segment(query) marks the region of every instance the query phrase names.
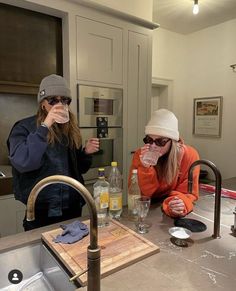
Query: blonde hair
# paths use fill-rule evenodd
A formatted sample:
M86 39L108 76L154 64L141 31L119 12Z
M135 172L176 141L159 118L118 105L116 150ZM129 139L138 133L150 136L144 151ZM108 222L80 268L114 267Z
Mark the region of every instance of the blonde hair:
M54 123L49 129L49 131L47 137L48 144L53 144L56 142L61 142L64 136L67 140L67 144L71 149L74 148L79 149L82 143L82 139L79 127L78 127L75 115L69 110L69 117L70 119L68 123L62 124ZM42 105L41 107L40 105L37 114L37 126L39 126L45 119L47 115L46 109L42 109Z
M180 164L179 166L182 147L181 143L178 142L174 140L171 141L171 146L170 151L159 159L157 164L156 167L160 180L165 181L169 186L176 178L177 180L179 172Z

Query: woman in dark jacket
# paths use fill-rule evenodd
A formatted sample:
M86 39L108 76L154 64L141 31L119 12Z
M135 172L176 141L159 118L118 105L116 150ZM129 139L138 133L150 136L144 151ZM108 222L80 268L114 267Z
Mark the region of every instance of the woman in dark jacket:
M87 172L91 165L92 159L91 154L99 150L99 140L96 138L90 138L83 149L81 135L74 115L69 108L71 100L71 93L66 81L63 77L54 74L44 78L40 85L38 96L39 108L36 116L29 117L19 121L14 125L11 131L7 142L9 151L9 157L13 170L13 185L15 198L26 204L29 194L36 183L46 177L53 175L66 175L74 178L83 183L83 179L82 174ZM47 186L40 192L36 201L35 210L35 221L29 222L24 219L23 224L25 230L28 230L39 227L80 216L84 202L83 198L71 187L59 183ZM69 121L62 124L65 110L69 110Z

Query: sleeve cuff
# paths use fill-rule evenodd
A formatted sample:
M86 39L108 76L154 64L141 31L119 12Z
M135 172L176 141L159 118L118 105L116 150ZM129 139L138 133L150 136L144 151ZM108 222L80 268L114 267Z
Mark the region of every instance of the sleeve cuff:
M41 136L45 137L46 139L49 129L45 126L44 126L41 124L38 128L38 132L40 135Z

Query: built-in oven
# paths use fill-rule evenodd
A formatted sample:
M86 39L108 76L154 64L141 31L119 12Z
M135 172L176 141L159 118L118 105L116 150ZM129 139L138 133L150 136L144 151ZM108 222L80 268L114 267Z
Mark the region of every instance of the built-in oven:
M118 89L99 87L94 86L78 85L78 118L80 127L97 127L101 126L108 127L122 127L122 103L123 93L122 89ZM99 124L100 119L105 121L105 124Z
M101 167L105 168L106 175L108 175L112 161L117 161L119 168L122 174L123 160L123 141L122 118L122 105L123 91L120 89L116 89L83 85L78 85L78 120L83 141L85 142L92 137L98 137L100 141L100 148L98 152L93 155L93 160L91 168L84 176L86 184L91 184L95 182L98 176L98 168Z

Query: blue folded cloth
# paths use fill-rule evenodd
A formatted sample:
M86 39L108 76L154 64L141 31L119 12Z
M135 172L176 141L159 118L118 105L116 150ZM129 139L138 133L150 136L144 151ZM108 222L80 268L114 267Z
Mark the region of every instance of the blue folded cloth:
M87 225L79 221L73 221L75 222L65 225L60 225L60 226L63 230L62 234L57 236L53 241L57 243L61 243L70 244L74 243L80 240L84 237L88 235L89 231Z

